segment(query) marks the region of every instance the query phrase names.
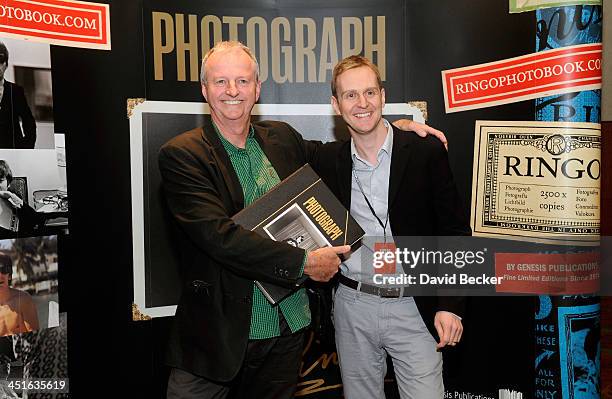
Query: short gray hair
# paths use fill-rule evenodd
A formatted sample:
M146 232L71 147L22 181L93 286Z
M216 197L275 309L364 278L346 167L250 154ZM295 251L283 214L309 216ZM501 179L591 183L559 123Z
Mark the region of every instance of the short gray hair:
M206 81L205 65L208 59L214 52L227 50L235 48L239 48L243 50L251 59L255 65L256 81L259 81L259 66L258 62L250 48L238 41L219 41L205 54L202 60L200 77L200 81L203 86Z

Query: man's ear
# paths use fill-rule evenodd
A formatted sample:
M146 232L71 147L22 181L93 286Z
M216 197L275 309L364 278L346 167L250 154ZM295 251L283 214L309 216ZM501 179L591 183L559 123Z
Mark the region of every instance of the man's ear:
M256 84L256 97L255 101L257 102L258 101L260 96L261 84L262 84L261 80L258 80Z
M386 103L385 94L385 89L383 88L381 88L381 97L382 105L383 109Z
M207 91L206 86L207 85L203 84L201 86L201 91L206 101L208 102L207 95Z
M337 115L341 115L340 109L339 108L339 104L337 99L335 96L331 96L331 104L336 114Z

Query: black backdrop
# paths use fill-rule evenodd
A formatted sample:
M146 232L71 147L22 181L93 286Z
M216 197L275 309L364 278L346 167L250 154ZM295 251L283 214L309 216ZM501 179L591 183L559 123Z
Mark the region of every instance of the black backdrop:
M164 318L141 322L131 322L132 278L129 129L126 113L126 98L147 97L147 71L145 65L142 4L134 0L111 1L112 51L95 51L53 46L51 51L53 72L55 130L66 132L68 176L71 189L70 262L62 276L68 314L70 386L75 398L100 396L106 397L163 398L167 372L162 364L164 346L170 319ZM468 205L471 187L474 120L532 120L534 111L533 101L446 115L443 105L440 70L512 57L533 52L535 48L535 16L531 13L509 16L506 1L474 0L467 2L439 0L407 0L407 40L411 42L410 66L404 88L411 98L428 101L430 123L446 132L450 145L449 156L460 191ZM532 304L530 299L474 301L466 321L465 342L447 362L448 368L462 371L459 381L450 381L467 390L486 391L504 383L531 393L533 363Z

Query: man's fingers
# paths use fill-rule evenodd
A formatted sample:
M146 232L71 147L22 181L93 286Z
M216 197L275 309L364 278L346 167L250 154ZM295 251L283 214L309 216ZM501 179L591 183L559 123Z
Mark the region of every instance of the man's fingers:
M452 338L452 342L456 342L456 343L460 342L463 329L460 323L455 330L454 334Z
M23 201L18 198L9 197L8 199L9 203L11 203L13 207L17 208L21 208Z
M406 119L401 119L393 122L393 124L400 129L406 131L412 131L419 136L424 138L428 135L432 135L442 142L448 151L448 142L443 132L424 124L410 120Z
M440 322L436 320L434 323L434 326L440 340L438 344L436 346L438 349L443 347L446 345L446 341L444 341L444 330Z
M439 328L436 326L440 340L439 345L438 343L437 348L441 348L447 345L454 346L458 341L456 339L460 324L453 320L454 321L448 322L438 322L440 327Z
M452 330L450 327L446 326L445 327L447 328L444 328L444 340L446 344L447 344L453 341L451 341L451 336Z
M434 136L440 141L444 144L446 150L448 150L448 142L446 137L442 131L436 129L426 125L424 125L426 130L423 131L424 134L417 133L420 135L418 136L424 137L428 134L430 134Z
M449 333L448 345L454 346L460 341L463 329L462 322L458 319L454 318L450 320L449 319L446 323L442 323L444 327L445 331Z
M424 128L419 126L414 126L417 124L413 124L413 131L419 136L423 138L427 136L428 135L428 131Z
M405 131L415 131L419 136L424 137L424 135L422 135L422 132L416 132L416 129L413 128L415 124L411 120L405 119L401 119L393 122L391 123L394 125L398 128Z
M350 251L351 247L348 245L343 246L331 247L324 247L308 253L307 261L304 271L312 280L326 282L330 280L338 271L339 266L341 262L339 255Z
M430 133L435 136L443 143L446 145L448 144L447 139L443 132L441 131L430 127L431 130Z
M454 346L455 346L458 341L457 342L457 337L458 327L456 323L456 322L453 321L449 329L450 331L449 341L449 345Z
M343 245L345 246L341 246L331 247L331 249L337 254L343 254L348 252L351 250L351 246L349 245Z

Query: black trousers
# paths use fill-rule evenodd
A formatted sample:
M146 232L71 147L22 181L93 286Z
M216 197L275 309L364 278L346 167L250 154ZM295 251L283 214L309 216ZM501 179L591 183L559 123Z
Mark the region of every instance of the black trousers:
M239 373L235 379L229 383L217 383L176 368L171 369L166 399L291 399L295 393L302 353L304 337L304 331L297 332L292 334L284 318L280 315L281 336L269 339L249 340L247 347L246 355Z

